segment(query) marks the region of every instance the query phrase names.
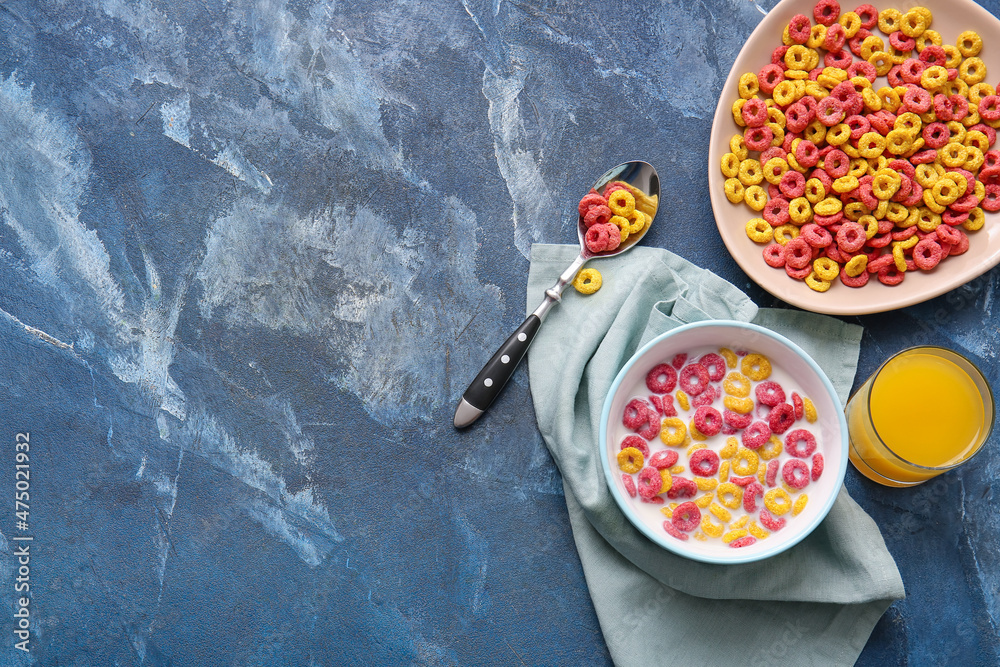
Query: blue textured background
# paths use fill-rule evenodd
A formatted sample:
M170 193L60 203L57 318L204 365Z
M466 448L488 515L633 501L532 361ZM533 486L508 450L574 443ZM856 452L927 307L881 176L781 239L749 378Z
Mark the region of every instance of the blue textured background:
M558 473L535 428L523 367L485 419L461 434L450 426L456 401L487 357L522 319L529 244L575 240L574 201L605 168L630 157L644 158L660 169L665 212L646 238L726 277L765 306L778 305L735 267L715 230L707 192L707 140L719 90L743 42L762 16L747 0L636 2L392 2L90 0L83 2L0 0L0 440L0 575L0 663L51 665L609 664L568 526ZM847 487L881 526L910 593L877 626L860 664L998 664L999 523L994 489L1000 462L996 434L976 464L910 491L882 490L849 471ZM957 348L983 364L997 387L998 324L992 307L999 274L994 270L957 291L903 311L851 319L866 326L858 378L865 378L885 356L909 344L932 342ZM13 649L14 576L13 443L16 431L32 433L32 653Z

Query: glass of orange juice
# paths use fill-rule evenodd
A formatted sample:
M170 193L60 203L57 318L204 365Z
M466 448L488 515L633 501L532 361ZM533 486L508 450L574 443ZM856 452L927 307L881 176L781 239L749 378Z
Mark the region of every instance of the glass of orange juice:
M979 369L961 354L937 346L922 346L903 350L886 361L849 400L846 411L850 441L849 458L856 469L870 479L887 486L903 487L916 485L959 466L978 452L990 435L994 419L994 404L991 388Z

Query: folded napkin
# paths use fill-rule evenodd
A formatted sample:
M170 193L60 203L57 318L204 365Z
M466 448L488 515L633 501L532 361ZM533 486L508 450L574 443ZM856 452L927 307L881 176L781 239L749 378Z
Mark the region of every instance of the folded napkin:
M731 566L700 563L676 555L647 540L622 514L606 485L597 436L604 399L618 371L638 348L660 333L689 322L716 319L751 321L788 337L809 353L826 372L844 403L849 396L858 360L861 328L833 318L794 310L758 309L746 295L716 275L660 248L637 247L625 254L593 264L605 276L602 289L586 297L569 289L541 328L529 351L529 379L539 429L561 472L574 537L604 636L616 665L682 664L696 665L854 665L875 624L892 601L904 597L903 582L875 524L842 488L829 515L811 535L788 551L759 562ZM532 249L527 293L528 309L534 309L579 251L576 246L536 245Z

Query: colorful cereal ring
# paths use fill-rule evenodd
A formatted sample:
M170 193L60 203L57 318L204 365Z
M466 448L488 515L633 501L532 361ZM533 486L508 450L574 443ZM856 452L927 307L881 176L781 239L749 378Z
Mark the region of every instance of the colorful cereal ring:
M686 366L681 370L678 381L680 389L690 396L695 396L703 392L708 385L709 381L709 373L700 363L693 363Z
M778 487L767 491L764 497L765 506L770 513L780 517L789 511L792 505L792 501L788 493L782 488Z
M639 472L638 479L637 489L640 496L648 499L659 494L663 486L663 480L658 469L650 466L646 466Z
M822 453L815 453L812 460L811 479L816 482L821 476L824 470L825 465Z
M799 490L808 485L810 481L810 473L809 466L803 461L796 459L788 459L782 467L782 477L784 482L790 487Z
M780 384L774 381L766 381L758 384L755 389L755 395L758 402L767 406L773 407L782 403L785 401L785 393Z
M773 407L768 415L768 424L771 432L778 435L782 434L790 428L795 420L795 411L793 407L787 403L783 403Z
M667 497L672 500L684 497L692 498L697 494L698 490L697 485L691 480L683 477L675 476L671 487L667 493Z
M648 404L641 399L636 398L631 400L626 406L624 410L622 422L625 427L631 430L636 430L647 423L649 410Z
M693 502L688 501L681 504L674 508L671 520L674 527L683 532L690 532L697 528L701 522L701 512L697 505Z
M706 436L713 436L718 434L723 424L723 419L721 413L716 409L710 406L700 406L696 411L693 418L695 426L699 431Z
M813 454L817 446L817 442L815 436L809 431L805 429L795 429L787 434L785 441L785 450L792 456L798 458L807 458Z
M676 370L671 366L667 364L659 364L649 371L646 378L646 386L652 392L659 394L667 394L673 391L676 385L677 377Z
M761 522L765 527L773 532L782 529L786 524L786 519L774 517L767 509L761 509L759 516Z
M649 465L660 470L667 470L677 464L679 457L678 452L671 450L663 450L655 453L649 460Z
M637 494L636 486L632 477L630 474L622 474L622 480L623 486L630 497L635 498Z
M635 473L642 469L644 460L642 454L638 449L632 448L627 448L618 452L617 459L619 467L623 472L630 473Z
M698 449L690 458L690 467L692 474L704 477L714 476L718 471L720 459L717 453L710 449Z
M752 450L757 449L764 445L770 438L773 430L768 423L761 421L756 421L752 423L743 431L742 438L743 445L748 449Z
M640 451L640 452L644 458L648 458L650 455L650 451L647 442L642 438L636 435L629 435L623 439L620 445L620 450L623 450L632 447Z

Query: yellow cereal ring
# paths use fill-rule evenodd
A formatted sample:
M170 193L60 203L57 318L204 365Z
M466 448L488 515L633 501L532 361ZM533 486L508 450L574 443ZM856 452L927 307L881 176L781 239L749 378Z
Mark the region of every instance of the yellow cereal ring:
M792 501L787 491L782 488L773 488L764 493L764 502L767 509L775 516L781 516L788 512L792 507Z
M838 20L839 23L844 27L847 40L855 36L862 25L862 21L857 13L852 11L848 11L841 14Z
M727 482L729 478L729 471L730 463L727 459L720 462L719 475L719 482Z
M619 452L617 456L618 467L623 471L630 474L639 472L642 468L644 463L644 457L639 449L632 447L626 447Z
M808 500L808 496L805 494L800 494L795 500L792 507L792 515L796 516L804 510L807 504Z
M696 428L693 417L688 423L688 431L691 438L696 441L704 441L709 438ZM693 450L705 447L707 445L702 444L698 444L689 449L688 454L689 457Z
M760 184L764 179L764 171L758 160L754 159L747 159L740 162L737 178L745 186Z
M981 37L974 31L968 30L959 34L956 41L956 45L960 53L966 58L978 56L982 48L983 43Z
M683 420L678 417L669 417L664 419L661 425L660 438L663 443L669 446L682 446L687 437L687 428Z
M905 36L915 38L922 34L928 27L927 18L923 13L911 10L901 16L899 23L899 28Z
M768 441L756 451L761 460L770 460L780 455L783 450L783 444L778 436L772 435Z
M763 173L764 177L771 185L779 185L783 175L789 170L789 164L784 158L778 157L774 157L767 160L763 167Z
M700 508L704 508L708 507L711 503L713 499L713 493L708 493L703 495L694 501Z
M723 155L721 162L721 170L723 175L727 178L737 178L740 160L735 153L730 152Z
M941 177L934 185L931 190L933 194L935 201L942 206L947 206L955 202L959 196L959 190L955 183L952 179Z
M745 529L735 529L737 530L732 530L724 534L722 537L723 542L728 544L736 540L748 535L748 531Z
M967 231L977 231L982 228L985 222L985 214L982 208L976 207L969 212L969 216L965 222L963 222L961 226Z
M676 465L669 468L669 473L677 475L682 474L685 470L684 466Z
M970 108L974 106L978 107L979 102L985 97L996 94L996 89L990 84L985 82L981 82L970 86L968 93L968 99L970 104Z
M736 371L727 374L723 382L723 389L726 394L737 397L742 398L749 396L751 389L751 382L748 376Z
M751 185L744 190L744 200L748 207L755 211L761 211L766 206L768 198L765 190L759 185Z
M826 216L834 215L840 212L843 207L843 202L839 197L829 196L814 205L813 209L816 214Z
M904 223L910 214L910 210L904 205L898 202L889 201L885 217L885 218L893 222L898 225Z
M884 34L888 35L900 29L902 15L899 10L892 8L888 8L879 12L878 23L878 27Z
M602 276L596 269L586 268L578 272L572 283L574 288L579 292L583 294L593 294L601 288L602 284Z
M748 99L753 97L759 93L759 83L756 74L752 73L745 73L740 76L738 84L738 93L742 99Z
M903 248L898 245L894 245L892 249L892 255L896 269L901 273L907 271L906 257L905 259Z
M734 436L730 436L726 438L726 443L722 448L719 453L720 458L725 459L730 459L735 455L739 448L739 444L738 439Z
M920 79L920 85L924 88L930 91L934 91L944 85L948 80L948 75L947 68L938 65L934 65L924 69Z
M730 524L730 529L735 529L744 528L749 520L749 515L743 515L738 519Z
M748 532L755 537L759 539L766 539L770 533L766 530L760 526L754 521L751 521L748 527Z
M975 57L968 57L961 62L959 69L959 77L969 86L982 82L986 75L986 66L982 59Z
M635 199L629 191L620 189L614 191L608 198L608 206L614 214L625 217L628 217L635 209Z
M714 502L710 504L709 511L723 523L729 523L732 519L732 515L728 510L717 503Z
M756 353L752 353L745 356L741 363L741 372L752 380L758 382L765 380L771 375L771 365L767 357L761 354Z
M712 537L721 537L725 530L725 526L713 524L710 515L707 514L702 516L701 527L703 532Z
M744 138L742 134L736 134L731 137L729 145L730 151L738 157L740 161L747 159L750 150L746 147Z
M772 106L768 106L767 113L769 123L774 123L784 130L787 123L785 115L778 107Z
M756 474L759 466L759 458L756 452L745 447L741 447L733 458L731 465L731 469L734 474L741 476L747 476Z
M721 484L717 487L716 494L720 503L726 507L732 509L736 509L740 507L742 503L743 488L731 482L726 482Z
M826 37L826 26L819 24L814 24L810 31L810 35L806 42L806 46L813 50L821 47Z
M672 518L674 508L670 506L660 508L661 513L665 515L668 519ZM671 504L674 505L676 504Z
M908 152L912 149L914 137L911 132L901 129L893 129L885 136L886 149L895 155L902 155Z
M728 368L735 368L738 362L738 356L731 350L727 348L722 348L717 351L725 360Z
M690 410L690 401L688 396L683 390L678 390L675 395L677 399L679 406L684 410Z
M941 48L945 51L946 59L945 68L957 68L961 62L963 56L956 46L948 44L943 44Z
M866 132L859 138L857 148L859 153L862 157L869 158L873 158L882 154L886 147L886 142L885 137L876 132Z
M672 481L673 479L670 470L665 469L661 469L660 474L662 482L662 486L660 492L660 494L666 493L668 491L672 488Z
M628 237L630 235L631 223L628 219L618 215L612 215L608 222L618 227L621 241L624 242Z
M919 230L928 233L935 231L941 222L942 218L939 214L925 207L920 208L922 209L918 209L919 215L916 224Z
M875 43L873 39L867 50L863 42L859 49L859 53L868 55L866 59L874 68L878 76L884 76L891 70L895 63L889 53L882 51L873 51L869 49ZM879 38L875 37L875 40L881 41ZM866 41L870 40L872 38L867 38Z
M864 105L869 111L874 112L878 111L882 109L883 103L881 99L876 92L876 91L869 87L861 90L862 101Z
M815 204L824 199L826 195L824 183L817 178L811 178L806 180L805 197L811 204Z
M772 91L772 97L776 103L785 108L797 100L796 93L796 88L793 82L787 79L778 83Z
M631 218L628 218L629 222L629 226L628 228L629 234L636 234L643 231L648 226L651 221L651 218L647 213L637 210L633 214Z
M703 542L707 540L708 536L704 532L700 530L696 530L692 535L695 539Z
M832 184L832 189L839 194L845 194L854 190L858 187L859 181L856 176L848 174L834 180Z
M927 29L920 35L915 38L915 46L918 53L922 51L927 46L931 45L942 46L942 39L940 34L936 31L931 29Z
M803 137L808 140L819 146L824 142L827 129L819 120L815 119L809 123L803 132Z
M806 419L810 423L814 423L818 417L817 411L815 405L812 400L806 397L803 397L803 413Z
M804 197L797 197L790 200L788 208L789 216L795 225L802 225L810 221L813 216L812 208L808 200Z
M728 395L723 398L723 405L728 409L739 414L749 414L754 408L754 401L750 398L740 398Z
M867 269L868 256L862 254L854 257L846 263L844 271L848 277L857 277Z
M704 477L696 476L694 480L699 490L704 491L713 490L718 484L718 480L712 477Z
M734 204L741 204L744 200L745 188L742 182L736 178L728 178L724 184L724 189L727 199Z

